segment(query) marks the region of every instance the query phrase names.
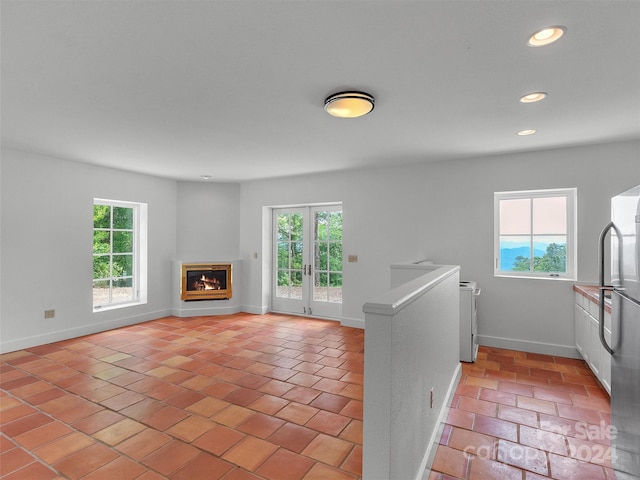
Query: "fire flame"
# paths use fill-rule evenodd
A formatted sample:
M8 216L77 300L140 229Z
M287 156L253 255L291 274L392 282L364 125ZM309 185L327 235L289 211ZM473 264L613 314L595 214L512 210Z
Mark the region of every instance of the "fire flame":
M220 290L221 288L218 278L208 279L204 276L206 275L202 275L201 280L200 278L201 283L204 288L204 290Z

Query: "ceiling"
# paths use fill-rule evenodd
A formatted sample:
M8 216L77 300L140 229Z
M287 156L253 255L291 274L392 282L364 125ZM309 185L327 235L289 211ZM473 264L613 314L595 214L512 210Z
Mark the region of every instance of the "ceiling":
M640 2L636 0L498 0L385 1L347 0L164 0L81 0L1 0L1 95L2 143L5 147L181 180L201 181L201 175L212 175L212 181L230 182L337 170L438 161L640 138ZM322 110L326 96L347 89L365 90L376 98L375 111L358 119L335 119ZM528 36L544 26L566 25L566 34L553 45L536 48L526 46ZM519 102L520 96L537 90L549 93L544 101L526 105ZM515 135L519 130L532 128L538 133L525 137Z

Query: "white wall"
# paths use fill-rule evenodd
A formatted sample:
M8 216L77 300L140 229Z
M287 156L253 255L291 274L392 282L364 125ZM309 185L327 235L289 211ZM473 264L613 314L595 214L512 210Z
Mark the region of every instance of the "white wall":
M231 260L238 258L239 252L240 198L240 185L229 183L201 182L177 182L177 189L177 257L189 261Z
M389 287L389 264L426 258L445 264L460 264L462 279L475 279L481 287L479 329L482 341L539 351L550 348L570 355L573 343L571 282L493 278L493 191L563 187L578 187L578 280L593 283L597 280L596 244L600 228L608 222L610 197L640 182L640 142L636 141L429 164L284 178L232 185L202 184L191 190L189 184L3 149L1 169L1 214L0 333L3 346L70 337L75 333L135 321L170 312L172 301L172 262L183 258L196 259L210 250L191 240L201 234L214 234L219 247L210 253L228 254L242 261L242 309L255 313L266 311L269 301L269 249L263 233L271 226L264 207L305 203L344 202L344 255L358 254L359 263L345 263L343 321L347 324L364 324L363 304ZM93 197L149 202L149 303L142 307L91 314L91 206ZM214 225L202 226L196 213L188 210L193 198L210 198L225 205L224 222L239 231L235 239L213 232ZM56 319L44 321L44 309L56 309ZM43 286L35 289L30 286L34 272Z
M167 315L170 310L170 291L171 265L176 249L176 182L27 153L2 149L1 202L1 286L0 335L2 350L7 351L143 321ZM96 313L92 313L92 225L94 197L148 203L148 304ZM44 319L44 309L55 309L55 319Z
M362 304L389 286L389 265L393 263L429 258L440 264L461 264L461 278L476 280L482 289L479 311L479 333L484 343L541 352L575 355L573 327L572 282L560 281L494 278L493 273L493 192L499 191L570 187L578 187L578 281L592 283L597 281L596 243L600 229L608 221L610 197L640 182L640 142L636 141L438 163L304 176L243 183L241 187L240 254L244 260L245 305L266 307L268 303L268 275L261 275L268 261L251 259L251 252L261 252L263 247L262 218L264 206L335 201L343 201L344 218L343 255L358 254L359 263L344 263L343 320L348 324L363 323Z
M240 190L240 185L233 183L199 182L177 182L177 240L176 261L173 267L174 278L172 285L173 314L182 317L197 315L211 315L236 313L243 310L242 262L239 258ZM186 302L180 300L180 265L187 262L209 262L232 263L233 286L231 299Z
M433 216L431 221L444 227L423 234L431 248L426 255L436 257L440 263L460 263L462 267L461 278L477 280L482 289L479 307L479 339L481 343L544 353L575 355L574 342L572 282L543 280L498 278L493 276L492 244L493 240L493 191L499 191L567 187L578 187L578 282L597 283L597 243L600 230L609 221L610 197L640 182L640 141L547 151L472 160L449 165L441 164L430 170L435 181L430 192L431 202L453 192L445 210L459 212L460 217L450 216L443 222L437 222L437 216ZM463 238L470 234L475 240L470 246ZM453 235L445 234L452 229Z

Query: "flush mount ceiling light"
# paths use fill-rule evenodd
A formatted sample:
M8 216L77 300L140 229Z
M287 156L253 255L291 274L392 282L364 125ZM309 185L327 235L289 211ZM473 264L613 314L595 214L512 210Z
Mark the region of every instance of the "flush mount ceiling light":
M548 95L544 92L535 92L524 95L520 98L520 102L525 103L534 103L542 100Z
M566 31L566 27L562 26L550 26L552 27L547 27L531 35L528 41L528 45L534 47L544 46L552 43L559 39Z
M374 106L374 97L364 92L352 91L348 92L342 92L334 94L326 98L324 106L325 111L334 117L345 118L356 118L367 114L373 110Z
M525 129L527 130L522 130L518 132L517 133L518 136L527 136L532 135L536 133L536 130L534 129Z
M210 175L201 175L201 178L204 180L208 180L212 179L212 176Z

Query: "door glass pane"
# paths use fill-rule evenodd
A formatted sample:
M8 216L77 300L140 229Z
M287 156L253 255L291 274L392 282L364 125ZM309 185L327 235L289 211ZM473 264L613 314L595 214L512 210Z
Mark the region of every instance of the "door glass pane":
M331 242L329 245L329 254L330 264L329 266L331 271L335 271L340 272L342 271L342 242Z
M328 302L328 277L327 273L316 272L314 276L313 299L315 301Z
M303 215L299 213L295 213L290 215L290 237L292 241L302 240L303 236Z
M289 214L278 214L277 219L277 240L279 241L283 240L288 241L290 236L289 234L290 230L289 225Z
M342 240L342 211L334 211L330 213L330 229L329 240L333 241Z
M315 232L314 239L319 240L326 240L328 236L328 212L315 212Z
M276 254L277 276L275 292L276 297L285 298L298 299L302 298L303 241L303 215L299 213L279 213L276 218L277 220L277 247Z
M329 287L328 291L329 295L329 302L334 303L342 303L342 274L330 273L329 276Z
M289 275L289 270L278 270L277 275L276 297L289 298L289 286L290 282Z
M327 243L315 243L315 270L328 270L328 258L327 256L328 252Z
M293 242L290 244L291 252L291 262L290 267L293 269L297 269L302 270L303 266L303 242Z
M302 271L291 271L291 280L290 293L289 297L295 299L302 299Z
M279 269L285 269L289 268L289 246L288 242L278 242L277 253L277 264Z

